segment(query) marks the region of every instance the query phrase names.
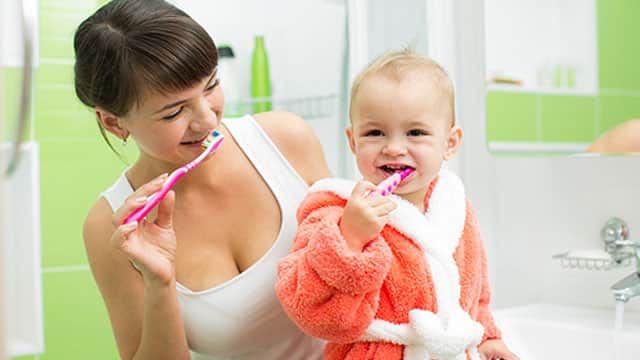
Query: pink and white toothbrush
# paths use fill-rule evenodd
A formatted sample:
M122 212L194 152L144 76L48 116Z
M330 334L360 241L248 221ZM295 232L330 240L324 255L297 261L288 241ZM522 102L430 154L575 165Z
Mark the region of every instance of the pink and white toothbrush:
M166 195L176 183L183 176L202 162L202 160L215 151L220 145L224 139L224 135L214 130L203 142L202 145L205 149L197 158L185 165L173 171L167 179L160 190L150 196L145 205L135 210L124 219L123 224L126 224L133 221L139 221L145 217Z
M377 185L375 190L365 193L365 197L373 193L377 193L383 196L386 196L392 193L399 185L402 181L414 172L414 168L407 168L403 170L395 173L391 175Z

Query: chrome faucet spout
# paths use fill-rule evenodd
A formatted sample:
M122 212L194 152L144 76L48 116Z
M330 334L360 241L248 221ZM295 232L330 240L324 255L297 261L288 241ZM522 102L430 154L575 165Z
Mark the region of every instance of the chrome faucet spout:
M640 272L635 272L615 283L611 288L614 297L616 301L628 302L632 298L640 296Z

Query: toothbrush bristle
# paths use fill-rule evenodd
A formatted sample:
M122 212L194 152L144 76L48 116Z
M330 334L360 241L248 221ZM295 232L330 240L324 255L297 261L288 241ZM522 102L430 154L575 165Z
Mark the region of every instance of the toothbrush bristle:
M219 134L217 131L213 131L202 143L202 148L205 149L209 147L214 141L217 136L219 136Z
M413 173L414 169L410 168L406 168L399 173L400 175L401 180L403 180L407 177L412 173Z

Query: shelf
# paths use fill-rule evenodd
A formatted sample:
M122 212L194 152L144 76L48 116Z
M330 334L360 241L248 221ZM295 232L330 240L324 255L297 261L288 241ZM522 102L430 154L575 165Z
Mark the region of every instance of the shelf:
M559 260L563 268L593 270L608 270L628 266L633 263L634 254L625 254L617 259L611 258L598 258L576 257L570 255L570 252L564 252L564 253L553 255L552 258Z
M569 154L584 153L591 143L577 143L543 142L534 142L536 141L527 142L489 141L487 145L490 152L495 153L506 153L511 154L515 153L530 154L552 153L563 154Z
M228 114L237 114L241 116L247 113L253 113L254 105L259 103L270 102L272 106L271 110L283 110L288 111L300 116L306 120L333 116L338 113L339 103L339 97L335 94L293 98L285 98L271 97L242 99L239 101L229 101L225 103L225 117L234 117Z
M547 88L523 86L502 84L487 84L487 91L500 92L525 93L529 94L550 95L582 96L597 96L598 92L594 90L580 89L552 88Z

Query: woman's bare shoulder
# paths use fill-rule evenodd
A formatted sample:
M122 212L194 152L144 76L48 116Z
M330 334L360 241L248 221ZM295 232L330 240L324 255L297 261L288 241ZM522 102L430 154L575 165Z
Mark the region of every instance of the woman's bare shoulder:
M316 135L311 127L300 117L292 113L281 111L275 111L255 115L255 119L264 130L280 151L307 183L311 184L320 179L330 176L330 174L321 145Z
M640 153L640 141L638 140L640 137L640 119L634 119L623 122L602 135L592 143L587 152L612 153Z
M113 230L112 219L113 212L110 205L104 197L99 197L94 203L90 209L85 219L83 227L83 235L85 243L94 241L99 237L103 237L105 230Z

